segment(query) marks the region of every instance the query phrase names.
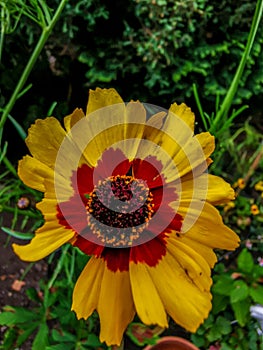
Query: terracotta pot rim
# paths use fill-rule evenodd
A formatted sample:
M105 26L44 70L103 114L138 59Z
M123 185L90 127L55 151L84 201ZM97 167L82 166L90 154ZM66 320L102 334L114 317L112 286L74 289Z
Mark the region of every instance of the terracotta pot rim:
M168 343L174 343L174 345L184 345L188 347L187 350L199 350L195 345L191 343L187 340L183 338L175 336L167 336L160 338L154 345L150 345L146 346L143 350L154 350L154 346L156 345Z

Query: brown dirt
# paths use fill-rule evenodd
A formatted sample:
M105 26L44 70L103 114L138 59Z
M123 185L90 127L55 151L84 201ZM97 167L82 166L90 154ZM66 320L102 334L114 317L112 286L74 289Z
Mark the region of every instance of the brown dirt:
M13 282L21 280L21 279L26 269L30 267L30 264L22 261L14 254L12 247L12 243L24 244L27 242L10 237L0 229L0 310L2 311L3 307L7 305L13 306L28 307L32 306L32 302L28 298L26 294L26 290L31 287L39 289L38 284L41 278L47 275L47 263L43 260L32 265L28 272L23 279L24 284L20 290L14 290ZM1 222L0 220L1 226L10 227L10 223L12 219L11 215L4 213L0 213ZM3 337L6 327L2 326L0 329L0 339ZM30 344L25 345L24 350L30 349Z

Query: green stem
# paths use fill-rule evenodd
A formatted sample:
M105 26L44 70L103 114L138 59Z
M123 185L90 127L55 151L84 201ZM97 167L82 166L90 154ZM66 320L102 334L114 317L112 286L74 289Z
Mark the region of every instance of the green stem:
M226 119L234 97L236 92L245 67L247 61L254 42L254 41L258 28L261 19L263 8L263 0L258 0L252 23L247 42L246 47L244 51L239 65L233 80L218 113L216 115L210 128L210 133L214 133L221 118L225 121Z
M20 281L23 281L27 274L31 269L34 265L35 263L36 262L32 262L30 263L29 263L22 274L20 278Z
M5 155L3 158L3 162L8 170L16 177L18 177L16 170L14 167L7 158Z
M2 55L3 47L5 32L5 26L4 11L5 11L4 6L2 6L1 11L1 24L0 41L0 63L2 60Z
M19 214L33 218L38 219L42 218L36 213L26 210L22 210L15 208L11 207L1 204L0 205L0 212L9 212L13 213L17 212Z
M32 70L38 57L39 57L40 53L48 38L64 7L67 1L68 0L61 0L60 4L57 9L49 25L43 28L42 33L36 46L24 70L14 91L9 101L4 110L2 117L0 121L0 130L2 129L5 123L7 118L13 107L17 99L19 94L23 88L28 78L28 77Z

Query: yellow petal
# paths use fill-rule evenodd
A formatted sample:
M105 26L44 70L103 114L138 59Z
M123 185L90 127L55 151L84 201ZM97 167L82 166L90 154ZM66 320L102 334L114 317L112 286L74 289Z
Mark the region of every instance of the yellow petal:
M209 265L205 258L184 243L180 238L176 238L176 235L170 235L168 241L167 248L169 252L179 264L196 286L200 289L205 291L209 291L212 283L211 274L211 270Z
M101 283L104 271L105 266L105 262L101 259L91 257L87 264L84 268L79 277L75 285L73 293L72 310L75 311L78 319L82 318L87 319L93 312L97 308L101 287Z
M74 231L66 229L53 221L47 221L44 225L37 230L35 236L29 244L23 246L15 244L12 245L15 252L21 260L28 261L36 261L41 259L45 257L56 250L60 247L65 243L69 242L74 236Z
M199 170L197 175L205 171L207 167L207 160L208 158L214 150L215 145L214 144L214 137L207 132L195 135L193 138L189 139L187 143L183 145L180 151L174 156L173 160L177 167L179 171L181 177L197 168Z
M50 178L48 179L53 179L54 177L54 171L46 165L44 164L40 161L27 155L23 157L23 159L19 161L18 168L18 174L22 181L28 186L39 191L44 192L45 192L45 179Z
M208 176L208 191L206 200L212 204L217 205L229 202L230 200L234 200L235 196L235 193L232 187L226 182L221 178L210 174Z
M114 88L106 89L96 88L96 90L90 90L89 93L89 98L87 108L87 114L89 114L101 108L111 105L120 103L124 103L122 99L118 93Z
M128 159L135 159L136 155L138 149L142 138L145 126L146 120L146 111L144 107L139 101L135 102L133 101L128 103L126 107L126 111L124 123L124 134L123 143L118 143L118 148L122 150Z
M168 327L167 319L165 310L162 301L150 276L145 264L140 264L130 263L130 275L132 290L136 311L142 322L148 325L156 324L162 327Z
M95 111L79 121L71 130L71 137L76 144L78 149L83 153L91 166L96 166L97 162L101 157L104 151L110 148L114 149L118 148L123 151L127 158L133 158L136 152L143 133L144 126L146 115L143 105L138 102L132 102L126 105L123 103L116 104L105 107ZM79 159L81 157L77 156L75 158Z
M180 235L180 238L184 244L190 247L205 259L211 268L214 267L214 266L217 261L217 257L212 248L205 245L190 238L191 236L186 235L182 234L184 235Z
M39 119L29 128L28 135L26 143L33 157L37 159L49 167L54 169L56 159L58 151L65 136L65 130L61 126L58 120L52 117L50 117L43 120Z
M194 177L189 174L181 179L181 188L177 187L177 192L180 191L179 195L180 195L181 200L190 200L194 199L205 200L214 205L217 205L229 202L231 200L233 200L235 195L233 190L230 185L221 178L210 174L205 173L200 176Z
M174 320L175 322L191 332L195 332L200 325L208 315L211 309L211 294L206 291L201 291L192 281L172 255L168 252L162 260L154 267L147 267L164 305L167 312Z
M134 317L135 313L130 283L129 274L128 272L113 272L105 268L103 277L101 283L101 288L98 305L98 311L101 325L100 338L101 342L105 341L107 345L114 345L112 344L120 345L125 330Z
M80 120L85 116L82 110L78 108L74 110L72 114L69 115L64 118L64 123L65 129L66 129L68 133L72 127Z
M170 107L169 112L171 112L179 117L190 127L193 132L194 128L194 124L195 118L194 114L191 110L187 105L183 103L179 105L178 105L175 103L173 103Z
M236 233L229 228L223 223L222 218L217 209L210 204L206 202L203 203L203 209L201 213L198 211L190 210L187 206L189 203L181 201L178 213L185 217L186 214L189 215L189 221L196 221L190 229L186 231L185 236L189 238L207 246L214 249L216 248L221 249L232 250L236 249L239 244L240 240ZM183 231L184 229L184 223L183 225Z
M56 219L57 211L57 203L56 199L52 198L44 198L42 201L36 204L37 209L39 209L42 213L44 216L45 221L51 220L51 219L55 221L58 219Z

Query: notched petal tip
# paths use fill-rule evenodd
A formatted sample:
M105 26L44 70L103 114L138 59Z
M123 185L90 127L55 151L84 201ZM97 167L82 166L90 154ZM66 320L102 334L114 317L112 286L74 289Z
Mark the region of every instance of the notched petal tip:
M97 88L94 90L89 89L89 99L88 101L86 113L87 115L97 110L98 109L111 105L124 102L116 90L113 88L107 89Z
M174 104L171 104L169 111L173 113L182 119L192 130L193 132L194 128L195 116L190 107L188 107L185 103L181 103L179 106L177 103L172 103Z

